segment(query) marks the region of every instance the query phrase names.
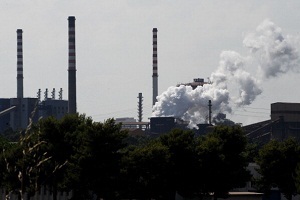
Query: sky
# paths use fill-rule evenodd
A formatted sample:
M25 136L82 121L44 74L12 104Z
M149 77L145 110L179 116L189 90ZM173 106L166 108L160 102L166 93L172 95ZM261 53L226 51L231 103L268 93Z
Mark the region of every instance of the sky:
M262 1L256 0L246 1L228 0L224 1L218 0L190 0L186 1L174 0L116 0L112 1L92 0L87 1L79 0L25 0L21 1L13 0L0 0L0 77L1 81L0 90L0 98L16 98L17 40L16 30L23 28L24 97L36 97L39 88L43 93L47 87L50 92L54 88L63 90L63 99L67 99L68 93L68 16L76 16L77 96L77 111L91 117L96 121L103 121L108 118L133 117L137 119L138 93L143 93L143 121L148 121L152 114L152 28L158 28L158 94L164 94L172 86L182 83L190 82L195 78L215 78L223 64L225 52L232 52L243 59L244 74L248 74L258 87L255 96L247 103L236 107L237 99L228 97L229 104L221 109L229 119L244 125L270 119L270 104L277 102L299 102L299 92L297 87L300 83L297 45L299 36L300 26L298 22L300 18L300 1L294 0L270 0ZM257 38L260 38L258 27L268 23L275 27L286 40L291 43L297 57L292 67L270 77L258 70L264 63L263 51L255 54ZM227 79L231 93L229 95L238 93L239 87L246 82L235 82ZM157 109L163 109L157 105Z

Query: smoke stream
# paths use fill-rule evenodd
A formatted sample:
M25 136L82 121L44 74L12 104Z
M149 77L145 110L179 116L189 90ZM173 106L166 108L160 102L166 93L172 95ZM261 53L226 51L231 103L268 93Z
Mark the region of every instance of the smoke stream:
M258 68L261 75L265 78L269 78L278 76L280 74L284 74L292 70L299 70L295 68L299 66L299 54L298 50L299 42L297 38L290 36L285 37L282 33L281 28L277 26L269 20L264 20L257 28L255 32L251 33L244 39L243 43L250 51L253 57L257 60L259 64Z
M212 100L212 110L213 114L224 113L231 113L234 107L239 107L249 105L262 93L262 89L259 85L262 80L278 76L280 74L284 74L292 70L296 72L299 65L299 53L297 47L299 43L297 39L290 36L284 37L280 28L269 20L264 20L255 31L249 34L244 38L243 43L249 50L249 54L246 58L233 51L223 51L220 56L219 64L216 70L210 75L211 84L205 84L194 89L190 86L169 87L167 90L157 97L157 101L153 108L152 117L171 116L178 117L183 119L189 121L190 127L196 127L197 124L207 121L208 111L208 100ZM253 75L246 71L246 67L250 65L249 60L258 63L257 70L257 74Z

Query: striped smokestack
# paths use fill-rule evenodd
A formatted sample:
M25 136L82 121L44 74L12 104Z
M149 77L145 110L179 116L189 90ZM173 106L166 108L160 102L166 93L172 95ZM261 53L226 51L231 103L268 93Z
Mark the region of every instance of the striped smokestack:
M68 23L69 47L69 52L68 71L68 113L70 114L74 114L77 112L76 109L76 63L75 34L75 17L73 16L69 16L68 19Z
M23 50L22 37L22 33L23 33L22 29L17 29L17 98L23 98Z
M158 69L157 52L157 28L153 28L153 76L152 74L153 80L153 105L155 105L156 100L157 102L156 98L158 95Z

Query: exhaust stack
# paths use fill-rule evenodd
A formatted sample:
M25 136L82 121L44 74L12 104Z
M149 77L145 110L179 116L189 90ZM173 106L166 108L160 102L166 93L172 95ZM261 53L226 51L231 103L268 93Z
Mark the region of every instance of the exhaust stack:
M23 98L23 50L22 33L23 33L22 29L17 29L17 98Z
M212 111L211 106L212 108L211 100L209 100L209 105L208 103L209 108L208 119L208 124L210 124L211 126L212 122L212 118L211 113L212 115Z
M69 47L69 52L68 71L68 113L70 114L74 114L77 112L76 109L76 57L75 38L75 17L73 16L69 16L68 19L68 23Z
M153 28L153 73L152 78L153 76L153 104L154 106L157 100L156 98L158 95L158 70L157 53L157 32L158 32L157 28Z

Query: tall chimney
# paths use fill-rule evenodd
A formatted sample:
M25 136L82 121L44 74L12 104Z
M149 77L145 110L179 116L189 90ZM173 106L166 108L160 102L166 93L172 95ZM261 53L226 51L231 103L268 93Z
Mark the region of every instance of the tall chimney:
M17 29L17 98L23 98L23 50L22 33L23 33L22 29Z
M208 118L208 124L210 124L211 126L212 122L212 115L211 117L212 112L211 107L212 107L211 100L209 100L209 105L208 103L209 108L209 112L208 115L209 113Z
M68 29L69 41L69 52L68 71L68 113L70 114L74 114L77 112L76 109L76 63L75 34L75 17L73 16L69 16L68 19L68 25L69 31Z
M143 110L143 105L142 104L143 100L142 93L139 93L138 96L138 122L142 122Z
M156 100L157 102L156 98L158 95L158 70L157 53L157 32L158 32L157 28L153 28L153 76L152 74L153 80L153 105L155 105Z

